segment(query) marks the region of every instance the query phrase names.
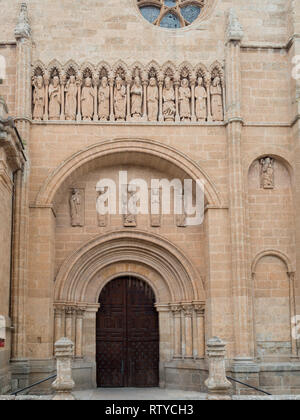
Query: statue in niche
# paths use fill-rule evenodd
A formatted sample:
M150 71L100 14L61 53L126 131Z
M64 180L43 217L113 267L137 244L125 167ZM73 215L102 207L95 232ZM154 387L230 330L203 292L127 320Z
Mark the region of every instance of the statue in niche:
M136 76L134 79L133 87L132 85L131 90L131 115L134 119L138 119L141 118L142 114L142 109L143 93L143 89L140 77Z
M151 226L154 227L160 227L161 225L161 220L160 201L160 189L158 188L155 188L151 189Z
M81 191L78 189L73 188L70 199L70 207L71 223L72 227L74 227L83 226L82 219L82 200Z
M81 98L81 102L82 116L84 121L91 121L93 117L94 110L94 106L95 94L94 89L92 85L92 81L91 77L86 77L85 81L84 82L84 86L82 89Z
M266 157L266 158L260 160L261 170L261 187L265 189L274 189L274 159L270 157Z
M61 93L60 80L58 76L54 76L52 81L49 87L49 119L52 120L59 120L60 118L61 102Z
M148 113L148 120L154 122L152 121L157 121L158 116L159 100L159 93L156 80L154 77L150 77L149 85L147 89L147 93Z
M204 86L204 82L202 77L199 77L197 81L197 86L195 89L195 95L196 103L195 110L197 121L206 121L207 117L207 91L205 87Z
M191 117L190 98L191 100L191 90L189 86L189 82L187 78L183 78L181 82L181 86L179 88L179 105L180 105L179 109L181 121L186 122L190 121Z
M33 105L34 103L33 115L33 119L36 121L40 121L43 119L45 103L45 92L44 81L42 76L37 76L34 80Z
M220 77L216 76L214 79L210 89L211 99L211 105L212 117L213 121L223 121L224 118L223 109L222 90Z
M166 77L165 80L165 86L163 90L163 113L165 121L174 121L175 117L176 110L175 101L175 92L173 86L172 79L171 81L170 77Z
M120 76L117 76L116 81L116 85L114 91L114 107L115 117L116 121L125 121L126 113L126 89Z
M98 96L99 105L98 109L98 113L100 121L108 121L109 117L110 107L110 88L108 84L108 78L106 77L102 77L101 82L99 89Z
M108 223L108 214L102 214L97 205L97 209L98 225L100 227L106 227ZM98 194L99 194L98 199L100 199L102 195L103 195L107 192L107 188L103 187L102 187L97 190Z
M124 227L136 227L137 225L137 219L136 214L132 213L128 207L129 203L130 200L132 204L136 209L137 203L135 200L133 203L133 197L137 190L136 186L132 185L123 185L122 188L122 205L123 219L123 223Z
M65 91L66 93L66 97L65 110L66 120L75 120L76 118L77 102L77 98L78 86L76 81L76 77L73 75L71 75L66 85Z

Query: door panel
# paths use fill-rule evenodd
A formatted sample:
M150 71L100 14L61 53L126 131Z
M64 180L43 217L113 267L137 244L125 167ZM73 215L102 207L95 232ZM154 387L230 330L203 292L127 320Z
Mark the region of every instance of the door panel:
M103 387L145 387L158 386L159 340L158 315L154 307L155 297L151 288L143 281L133 278L122 278L110 282L104 289L100 297L100 307L97 317L97 331L96 335L97 347L97 385Z

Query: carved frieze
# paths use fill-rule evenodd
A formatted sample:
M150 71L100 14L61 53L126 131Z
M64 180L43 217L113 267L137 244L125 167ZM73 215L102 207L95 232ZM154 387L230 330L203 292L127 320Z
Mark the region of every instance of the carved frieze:
M195 67L186 62L177 67L171 61L161 67L155 62L151 62L147 67L137 63L129 67L121 61L111 67L104 62L95 67L88 63L80 66L70 60L64 67L54 60L47 66L38 61L33 67L32 80L33 95L32 104L32 117L34 121L52 121L65 120L70 121L131 122L147 122L186 123L222 122L224 118L224 73L221 64L216 61L208 70L202 63Z

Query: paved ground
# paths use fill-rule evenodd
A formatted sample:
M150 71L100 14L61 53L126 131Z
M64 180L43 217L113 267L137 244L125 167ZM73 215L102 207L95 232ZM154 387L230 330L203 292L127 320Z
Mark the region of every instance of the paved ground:
M97 388L99 389L73 392L77 399L82 400L204 400L207 394L203 394L196 392L190 391L170 390L155 388Z

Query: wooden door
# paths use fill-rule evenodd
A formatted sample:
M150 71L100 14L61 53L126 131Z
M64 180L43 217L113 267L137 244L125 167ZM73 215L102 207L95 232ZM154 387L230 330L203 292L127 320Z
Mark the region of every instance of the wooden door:
M158 386L159 378L158 374L159 356L159 339L158 314L154 307L155 297L151 288L144 282L136 278L126 277L111 281L103 290L100 297L100 307L97 317L96 348L97 360L97 383L99 387L153 387Z

